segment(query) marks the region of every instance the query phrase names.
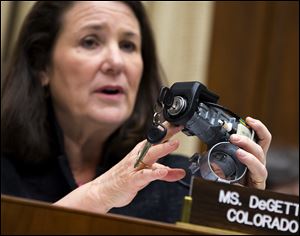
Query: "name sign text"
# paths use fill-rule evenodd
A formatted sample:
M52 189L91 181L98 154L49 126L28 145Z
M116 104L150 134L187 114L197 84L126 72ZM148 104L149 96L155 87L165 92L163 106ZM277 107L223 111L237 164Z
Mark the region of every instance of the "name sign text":
M299 234L299 197L250 188L208 181L196 177L193 184L192 199L192 205L190 223L231 230L247 233L256 233L260 234L264 233L281 234Z

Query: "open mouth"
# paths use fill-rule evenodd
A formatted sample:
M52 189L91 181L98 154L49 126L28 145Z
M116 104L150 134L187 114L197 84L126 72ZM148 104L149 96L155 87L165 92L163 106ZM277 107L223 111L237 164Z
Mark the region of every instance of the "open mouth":
M124 94L124 91L122 87L118 86L104 86L106 87L102 87L96 90L96 93L98 93L108 96L113 96L120 95Z
M109 95L116 95L122 92L118 89L104 89L100 91L102 92L100 93L103 93Z

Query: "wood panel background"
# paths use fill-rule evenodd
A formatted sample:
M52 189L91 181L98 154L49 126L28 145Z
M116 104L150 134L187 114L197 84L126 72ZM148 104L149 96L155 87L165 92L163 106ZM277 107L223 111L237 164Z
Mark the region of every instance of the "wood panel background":
M215 7L214 21L208 77L208 87L220 95L220 104L224 105L242 117L251 116L264 122L273 135L272 145L286 145L299 147L299 22L299 3L286 1L268 2L264 1L248 2L224 2L218 1Z

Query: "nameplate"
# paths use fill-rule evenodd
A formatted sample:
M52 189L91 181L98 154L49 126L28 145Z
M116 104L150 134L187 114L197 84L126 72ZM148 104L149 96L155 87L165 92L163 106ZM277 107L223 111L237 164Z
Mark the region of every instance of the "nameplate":
M198 225L213 227L223 229L238 231L243 233L258 234L299 234L299 197L290 195L281 194L265 190L261 190L245 187L220 183L204 180L199 178L195 178L193 183L192 196L192 204L190 218L190 223Z

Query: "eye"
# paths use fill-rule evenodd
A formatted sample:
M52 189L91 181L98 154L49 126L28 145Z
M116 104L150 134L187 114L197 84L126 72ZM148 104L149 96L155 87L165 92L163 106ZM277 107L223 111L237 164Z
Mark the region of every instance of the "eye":
M99 44L99 43L96 37L94 36L88 36L81 40L81 46L87 49L92 49L96 48Z
M137 50L137 47L135 43L130 41L122 41L120 44L121 49L127 52L133 52Z

